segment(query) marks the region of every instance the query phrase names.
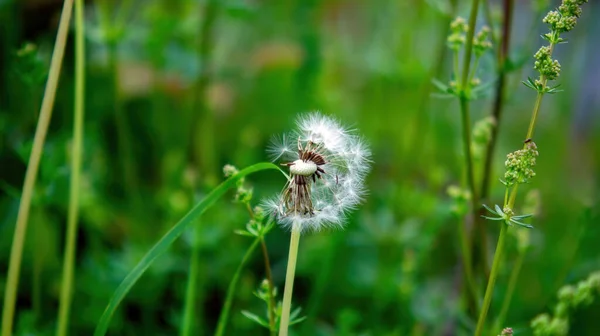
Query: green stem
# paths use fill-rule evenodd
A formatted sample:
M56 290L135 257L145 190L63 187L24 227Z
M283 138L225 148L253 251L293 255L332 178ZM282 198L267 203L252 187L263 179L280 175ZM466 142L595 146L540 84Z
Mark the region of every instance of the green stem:
M527 134L526 139L532 137L533 135L536 122L538 113L540 108L542 99L544 94L540 92L538 92L535 103L534 107ZM546 85L546 81L544 78L543 83L544 88Z
M288 336L288 330L291 307L292 295L298 249L300 236L300 227L298 223L294 223L291 232L290 244L287 268L283 301L280 324L279 336Z
M238 267L229 285L227 293L225 302L220 315L216 332L215 331L215 336L222 336L224 335L230 309L232 304L233 298L237 284L243 268L254 251L260 242L262 238L257 237L250 246L243 257L241 262Z
M494 331L500 330L505 321L516 286L525 256L525 251L521 251L512 269L506 293L505 293L503 302L501 310L496 319L494 326Z
M499 129L502 115L504 99L506 88L506 60L508 56L510 41L510 37L514 4L514 0L504 0L503 18L502 29L501 44L498 49L497 58L497 67L498 81L496 87L496 91L492 111L492 116L495 122L491 129L491 133L490 140L487 145L483 171L480 197L484 203L488 196L492 171L492 165L494 153L499 133Z
M464 53L461 83L460 87L463 91L467 88L469 72L472 55L473 44L473 40L476 24L479 4L479 0L473 0L472 3L466 40L465 52Z
M185 300L183 324L180 333L183 336L188 336L193 334L194 326L196 295L196 290L199 276L200 256L200 247L199 240L201 231L199 227L200 222L196 224L193 228L195 234L195 238L192 247L189 269L188 283L187 283Z
M462 260L468 289L470 293L471 297L474 301L472 302L477 310L477 293L474 279L473 275L472 266L471 253L468 241L468 236L467 232L466 223L459 221L459 235L461 247Z
M488 312L491 301L496 280L500 266L501 261L502 257L505 237L506 237L507 225L501 222L501 229L494 257L493 263L484 298L483 304L478 320L475 335L476 336L482 335L486 317Z
M270 334L274 335L276 330L275 315L275 307L274 288L270 263L267 246L263 235L261 238L261 249L263 254L263 258L265 263L265 271L268 284L269 291L268 312L269 318ZM246 208L251 218L254 219L255 214L249 202L245 202Z
M471 148L471 124L468 99L469 95L469 83L470 65L472 56L473 40L476 23L479 4L479 0L473 0L470 13L468 29L462 67L462 75L458 84L458 88L460 93L459 99L460 105L463 140L463 148L465 159L465 166L468 188L471 192L472 212L475 213L478 209L477 205L478 203L477 191L475 186L475 182L473 164L474 166ZM480 233L482 246L485 242L485 233L477 227L476 228ZM472 268L472 264L464 265L466 274L473 271L466 269ZM471 255L467 256L463 256L463 260L472 260ZM476 302L478 297L471 297L469 302ZM463 250L463 252L472 253L471 249ZM470 290L467 295L472 295Z
M32 197L44 143L51 117L61 67L62 63L72 9L73 0L65 0L61 14L57 36L52 56L50 69L34 138L33 145L28 164L13 238L11 250L4 297L2 320L2 336L11 336L17 295L20 267L27 228L27 224Z
M265 264L265 270L268 283L269 291L268 312L269 318L270 334L274 336L276 331L275 316L275 306L273 281L267 247L265 242L264 237L261 236L261 247Z
M57 336L63 336L67 335L70 308L72 300L74 271L79 204L80 181L82 156L84 110L85 74L85 59L84 22L83 18L84 6L83 0L75 0L75 23L76 27L75 42L75 63L74 132L71 165L70 198L68 212L65 255L64 254L62 280L57 331Z

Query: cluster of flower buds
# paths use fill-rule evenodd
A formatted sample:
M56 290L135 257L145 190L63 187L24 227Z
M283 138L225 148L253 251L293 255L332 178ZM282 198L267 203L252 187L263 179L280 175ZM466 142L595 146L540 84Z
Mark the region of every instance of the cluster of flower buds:
M505 163L506 170L504 178L505 178L504 184L508 187L518 184L527 183L531 178L535 176L535 173L533 169L536 163L536 158L539 154L536 144L532 141L528 140L524 149L518 150L508 154Z
M468 26L466 21L461 17L457 17L453 22L452 20L450 27L451 33L448 37L447 42L450 49L457 51L461 49L461 47L466 43L466 38L465 34L468 30Z
M472 149L473 156L476 160L480 160L485 154L486 149L492 135L492 130L496 123L495 118L488 116L476 122L473 128L473 132Z
M560 74L561 67L558 60L553 60L551 56L552 51L550 47L546 46L542 46L535 54L534 57L536 60L534 64L534 69L538 71L542 77L543 76L549 80L553 80L557 78Z
M538 71L541 79L552 80L556 79L560 74L561 67L558 61L552 59L552 46L565 41L560 36L561 33L567 32L573 29L577 23L577 19L581 16L582 10L580 6L587 2L587 0L563 0L557 10L551 11L544 17L543 22L548 24L550 28L550 32L543 35L544 38L550 42L550 46L544 46L539 49L534 56L536 60L533 68ZM543 88L542 80L538 80L532 85L527 85L536 89Z
M580 6L589 1L585 0L563 0L562 4L559 6L558 10L554 11L550 11L542 21L550 26L551 30L558 33L567 32L573 29L577 22L577 18L581 17L582 10Z
M490 32L490 28L484 25L479 32L475 36L473 42L473 50L477 58L481 56L488 50L492 48L492 43L488 39Z
M236 192L235 199L236 201L244 204L248 203L252 200L253 194L253 189L245 186L245 179L241 177L236 183ZM228 164L223 167L223 172L226 177L230 177L237 174L239 172L237 168L232 165Z
M576 286L570 285L563 286L558 293L558 302L554 308L553 313L553 317L546 313L538 316L531 322L534 336L551 335L565 335L569 334L569 311L581 306L589 305L593 302L595 295L600 294L600 272L596 272L591 274L588 278L579 282Z
M512 336L513 334L514 333L512 328L504 328L499 336Z

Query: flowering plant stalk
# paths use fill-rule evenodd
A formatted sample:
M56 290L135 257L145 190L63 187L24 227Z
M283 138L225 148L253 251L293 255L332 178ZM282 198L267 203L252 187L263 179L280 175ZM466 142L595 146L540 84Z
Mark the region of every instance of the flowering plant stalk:
M271 211L278 223L291 229L290 246L279 332L280 336L287 335L291 308L292 293L299 242L301 234L306 231L317 231L326 227L340 227L344 225L345 214L359 204L365 193L364 178L369 169L369 161L370 153L364 141L350 130L341 126L336 120L318 113L312 113L297 119L298 130L275 141L270 150L274 160L284 160L283 165L289 167L290 175L284 189L277 197L266 202L265 207Z
M505 178L502 182L506 186L503 207L497 205L492 209L484 204L484 206L494 217L484 216L485 218L503 223L501 227L491 272L489 277L482 308L479 317L475 334L480 336L483 330L502 256L507 227L515 225L531 228L533 227L521 221L533 215L515 215L513 210L519 185L527 182L536 175L533 169L536 163L536 158L539 154L535 143L532 139L543 96L547 93L552 94L561 91L555 87L548 86L548 81L558 79L561 67L558 61L551 58L555 45L566 42L560 35L573 29L582 12L580 6L588 0L564 0L558 9L547 14L543 21L549 25L551 31L541 36L550 43L541 47L535 54L534 69L540 73L539 78L535 80L529 78L524 84L537 92L536 99L523 148L507 155Z

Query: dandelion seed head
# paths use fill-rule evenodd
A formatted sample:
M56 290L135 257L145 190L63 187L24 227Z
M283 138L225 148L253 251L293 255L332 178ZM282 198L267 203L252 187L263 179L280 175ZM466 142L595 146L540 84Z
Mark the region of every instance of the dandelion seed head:
M335 119L317 112L313 112L299 118L297 122L297 130L278 138L274 138L268 151L272 159L289 168L290 177L281 193L276 197L265 201L264 205L283 227L299 225L301 230L315 231L327 227L342 227L348 212L358 206L366 193L364 179L370 168L370 158L371 154L367 145L354 131L344 127Z

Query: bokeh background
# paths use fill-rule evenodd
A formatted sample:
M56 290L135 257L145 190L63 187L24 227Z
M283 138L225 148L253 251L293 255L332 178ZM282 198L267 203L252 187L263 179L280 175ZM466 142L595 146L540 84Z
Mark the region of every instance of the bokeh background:
M298 113L316 110L334 116L363 134L373 150L373 169L368 179L369 198L350 218L345 229L308 234L301 240L294 299L309 319L293 328L296 335L454 335L464 333L470 324L461 307L461 274L457 227L447 187L461 184L463 163L458 102L434 97L431 79L450 80L451 56L445 45L449 23L456 14L468 17L469 1L442 0L322 0L261 1L257 0L177 0L117 1L86 1L86 95L83 182L71 335L90 335L115 288L146 251L206 193L223 179L222 166L230 163L240 168L269 159L264 151L273 135L290 130ZM600 3L586 3L581 21L555 53L562 65L562 93L545 96L535 138L540 153L536 178L521 191L539 189L541 207L506 323L525 335L532 334L527 325L533 317L552 308L560 285L577 282L600 268L599 229L600 79ZM191 250L195 243L200 250L200 278L197 285L196 335L212 335L230 278L251 241L232 232L245 226L249 215L230 193L201 218L197 236L190 229L140 280L114 315L111 335L177 335L181 321ZM54 0L0 0L0 288L4 288L9 254L23 180L31 146L62 2ZM73 35L71 31L34 197L19 288L15 335L51 335L55 331L68 200L70 145L72 130L74 71ZM542 43L544 1L516 1L510 57L519 67L508 75L507 94L494 167L493 181L502 175L504 156L522 145L535 95L519 82L534 74L532 56ZM240 310L263 311L263 303L252 294L264 277L263 257L257 252L244 272L235 296L228 335L260 335L266 331L244 317ZM283 292L289 233L277 227L266 237L276 286ZM571 335L596 335L600 332L599 301L573 313ZM278 172L265 172L251 176L246 182L254 188L254 203L281 190L284 182ZM497 314L516 252L515 240L511 237L489 317ZM494 86L487 95L471 104L474 121L490 114ZM495 55L491 52L483 58L478 74L484 83L495 80ZM497 26L501 15L500 1L489 1L490 16ZM498 231L497 222L486 223L492 253ZM502 202L503 185L493 182L492 203ZM487 21L481 11L478 26Z

